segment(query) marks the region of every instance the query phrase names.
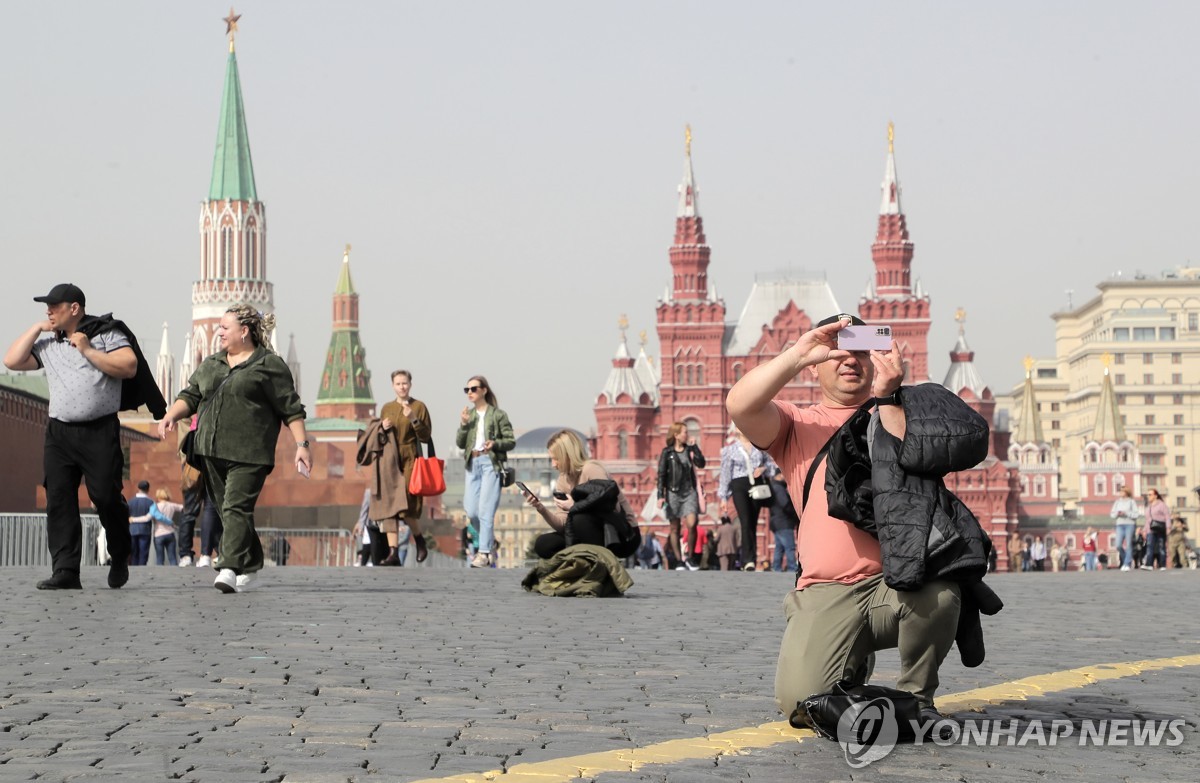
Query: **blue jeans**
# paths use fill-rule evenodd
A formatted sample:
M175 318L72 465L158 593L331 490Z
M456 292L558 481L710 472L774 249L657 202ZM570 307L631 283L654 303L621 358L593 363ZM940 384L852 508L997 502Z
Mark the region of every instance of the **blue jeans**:
M786 555L786 571L791 572L796 571L795 536L794 530L774 531L774 539L775 545L772 560L772 571L780 572Z
M1092 571L1096 570L1096 559L1097 557L1095 552L1087 551L1083 552L1084 558L1084 571Z
M1144 565L1161 567L1165 569L1167 566L1167 558L1165 546L1166 540L1165 534L1152 530L1147 541L1147 551Z
M487 553L492 552L494 517L499 504L500 494L500 481L490 458L485 455L472 458L471 465L467 468L464 501L464 510L472 525L479 533L478 552Z
M1132 566L1133 552L1133 540L1135 525L1132 523L1118 523L1116 526L1116 544L1121 553L1121 566Z
M176 553L176 538L174 533L164 535L156 536L154 540L157 564L178 566L178 559Z
M131 540L131 555L130 566L144 566L148 564L151 539L151 523L131 523L129 527Z

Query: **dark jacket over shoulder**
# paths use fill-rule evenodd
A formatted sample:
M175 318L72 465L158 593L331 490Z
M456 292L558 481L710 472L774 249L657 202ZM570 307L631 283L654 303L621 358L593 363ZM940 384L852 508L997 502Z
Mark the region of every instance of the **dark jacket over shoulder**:
M100 334L115 330L119 332L127 338L137 360L137 369L134 378L123 379L120 406L120 410L136 410L145 404L155 419L161 419L165 415L167 406L149 365L134 334L124 322L113 317L111 313L99 316L86 315L76 329L91 339Z
M902 441L892 435L865 410L857 412L830 440L826 481L830 513L875 535L879 539L885 584L898 591L912 591L937 578L961 583L964 607L960 613L960 631L971 629L971 639L959 638L960 652L966 665L977 665L983 658L978 613L994 614L1003 604L982 582L993 544L967 506L944 486L943 478L947 473L969 469L983 461L988 453L990 435L988 422L956 395L938 384L930 383L902 389L907 431Z

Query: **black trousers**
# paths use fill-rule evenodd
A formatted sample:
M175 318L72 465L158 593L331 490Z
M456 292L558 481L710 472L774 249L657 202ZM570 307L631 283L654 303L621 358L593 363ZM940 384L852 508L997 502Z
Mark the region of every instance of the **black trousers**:
M604 546L605 542L603 523L598 524L594 517L581 514L568 520L567 524L571 526L573 544L588 544L600 546ZM564 532L555 531L541 535L534 541L534 549L539 558L548 559L567 547L565 529Z
M203 510L204 484L200 482L183 493L183 507L181 520L177 530L178 548L179 557L194 558L194 539L196 523Z
M741 560L744 565L748 563L757 565L757 529L759 513L759 507L749 495L751 480L747 477L741 477L730 480L730 493L738 516L741 529Z
M120 445L118 417L114 414L90 422L66 423L50 418L47 426L44 455L44 483L47 499L47 528L48 546L55 571L79 572L82 553L82 528L77 490L82 479L106 533L107 545L113 562L127 562L130 552L129 511L122 493L123 453Z

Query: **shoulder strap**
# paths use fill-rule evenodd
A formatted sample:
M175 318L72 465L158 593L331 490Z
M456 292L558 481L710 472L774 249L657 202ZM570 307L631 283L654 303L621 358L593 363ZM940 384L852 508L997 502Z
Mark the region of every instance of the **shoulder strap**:
M802 504L798 514L802 515L807 504L809 497L812 483L814 479L815 473L819 465L824 459L836 434L836 431L825 443L811 463L806 476L803 489Z

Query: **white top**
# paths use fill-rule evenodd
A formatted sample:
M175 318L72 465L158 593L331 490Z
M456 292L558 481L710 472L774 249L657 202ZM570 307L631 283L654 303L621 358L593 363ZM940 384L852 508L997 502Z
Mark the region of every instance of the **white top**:
M123 380L106 374L88 361L68 340L59 341L53 335L37 339L32 348L32 352L40 367L45 369L50 395L48 415L52 418L65 422L86 422L116 413L120 407ZM89 341L94 349L107 353L130 346L128 339L120 332L114 329L97 335Z
M483 410L478 412L478 416L475 433L475 442L473 448L474 452L482 450L485 441L486 423L486 417L489 407Z

